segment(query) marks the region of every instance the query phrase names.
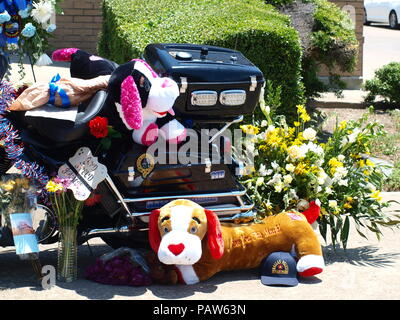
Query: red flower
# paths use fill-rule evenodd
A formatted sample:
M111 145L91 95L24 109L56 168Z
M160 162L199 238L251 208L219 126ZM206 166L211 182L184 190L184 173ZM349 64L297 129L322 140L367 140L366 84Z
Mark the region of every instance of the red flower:
M99 194L93 194L86 200L85 201L85 205L88 206L94 206L98 203L100 202L102 196Z
M97 138L103 138L107 136L108 134L108 119L104 117L101 117L97 116L96 118L92 119L89 123L90 133Z

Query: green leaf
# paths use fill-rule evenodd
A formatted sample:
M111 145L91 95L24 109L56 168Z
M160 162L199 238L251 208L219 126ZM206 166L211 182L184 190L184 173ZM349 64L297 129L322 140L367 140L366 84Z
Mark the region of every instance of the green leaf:
M357 227L356 230L357 231L359 235L368 240L367 236L361 232Z
M341 232L340 236L342 244L343 244L343 248L346 249L347 245L348 238L349 234L350 224L349 216L346 216L346 218L342 229Z
M109 138L103 138L100 143L101 146L103 150L108 150L111 146L111 139Z
M121 138L122 136L123 135L112 127L110 125L108 128L108 136L111 138Z
M324 217L319 224L319 227L320 233L326 243L327 239L327 222Z

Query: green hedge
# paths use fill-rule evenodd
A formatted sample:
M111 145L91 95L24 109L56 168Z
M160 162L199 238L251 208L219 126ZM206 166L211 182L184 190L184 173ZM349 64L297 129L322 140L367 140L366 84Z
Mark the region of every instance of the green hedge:
M157 42L206 44L236 49L240 51L264 72L265 78L272 81L275 87L281 86L282 92L282 106L278 113L290 113L294 111L294 106L304 101L304 90L301 78L301 49L299 37L296 30L291 27L289 18L281 14L272 6L267 4L262 0L149 0L145 1L137 0L104 0L103 5L104 20L102 33L98 48L100 54L117 62L122 63L140 56L147 44Z

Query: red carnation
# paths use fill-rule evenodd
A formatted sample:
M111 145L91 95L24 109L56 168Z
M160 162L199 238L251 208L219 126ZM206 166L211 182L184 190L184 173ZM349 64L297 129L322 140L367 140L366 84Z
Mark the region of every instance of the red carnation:
M88 206L94 206L98 203L99 203L102 197L100 194L92 194L89 198L85 200L85 205Z
M108 134L108 119L104 117L97 116L96 118L92 119L89 123L90 133L97 138L103 138L107 136Z

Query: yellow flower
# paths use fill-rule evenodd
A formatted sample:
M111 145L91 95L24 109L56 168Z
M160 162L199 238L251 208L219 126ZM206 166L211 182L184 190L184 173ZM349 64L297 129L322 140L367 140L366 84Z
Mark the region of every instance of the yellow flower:
M329 214L326 210L325 208L321 208L321 211L320 216L325 215L329 215Z
M350 203L352 203L354 201L352 197L347 197L346 200Z
M372 173L368 170L364 170L363 173L364 175L368 176Z
M343 167L343 163L337 160L338 159L334 157L330 159L328 163L331 167Z
M370 194L370 197L374 199L379 202L383 201L382 200L382 197L380 195L380 191L378 190Z
M268 149L269 148L265 145L261 145L257 148L261 151L267 151Z
M244 125L240 126L240 127L244 133L252 135L254 135L258 134L260 130L259 128L252 125Z
M284 142L282 142L280 146L281 150L284 152L286 152L288 148L287 144Z
M45 187L48 192L50 192L55 193L55 192L63 190L63 186L60 184L58 184L53 181L49 181L46 185Z
M300 118L303 122L307 122L311 120L311 118L308 114L304 106L302 105L298 105L297 108L297 113L298 113Z
M3 184L2 184L1 188L2 188L6 191L8 192L13 190L14 187L16 183L14 180L11 180L7 182Z
M302 124L300 122L296 121L294 121L294 126L296 127L298 127Z
M351 209L352 207L352 205L350 203L346 202L343 207L346 209Z
M369 159L368 158L365 162L367 166L372 167L373 167L376 165Z
M362 168L365 166L365 161L364 160L360 160L359 162L358 160L358 165L361 169Z
M282 143L283 139L280 135L280 131L279 128L276 128L272 130L266 132L266 136L265 140L267 144L272 146L273 147L277 147Z
M302 163L299 163L296 167L294 171L294 172L296 175L300 175L307 174L308 172L307 168L306 170L306 165Z
M294 134L296 130L295 128L292 127L288 128L288 129L285 135L285 138L291 138Z
M336 168L341 167L343 167L344 166L342 162L341 162L336 158L334 157L330 159L328 163L331 167L330 171L332 175L336 172Z
M302 105L297 105L296 108L297 108L297 112L300 113L305 112L306 111L304 106Z
M339 127L340 130L342 130L346 128L347 126L347 121L343 120L345 121L341 121Z
M307 122L311 120L311 117L306 113L304 113L300 115L300 118L304 121L302 122Z

